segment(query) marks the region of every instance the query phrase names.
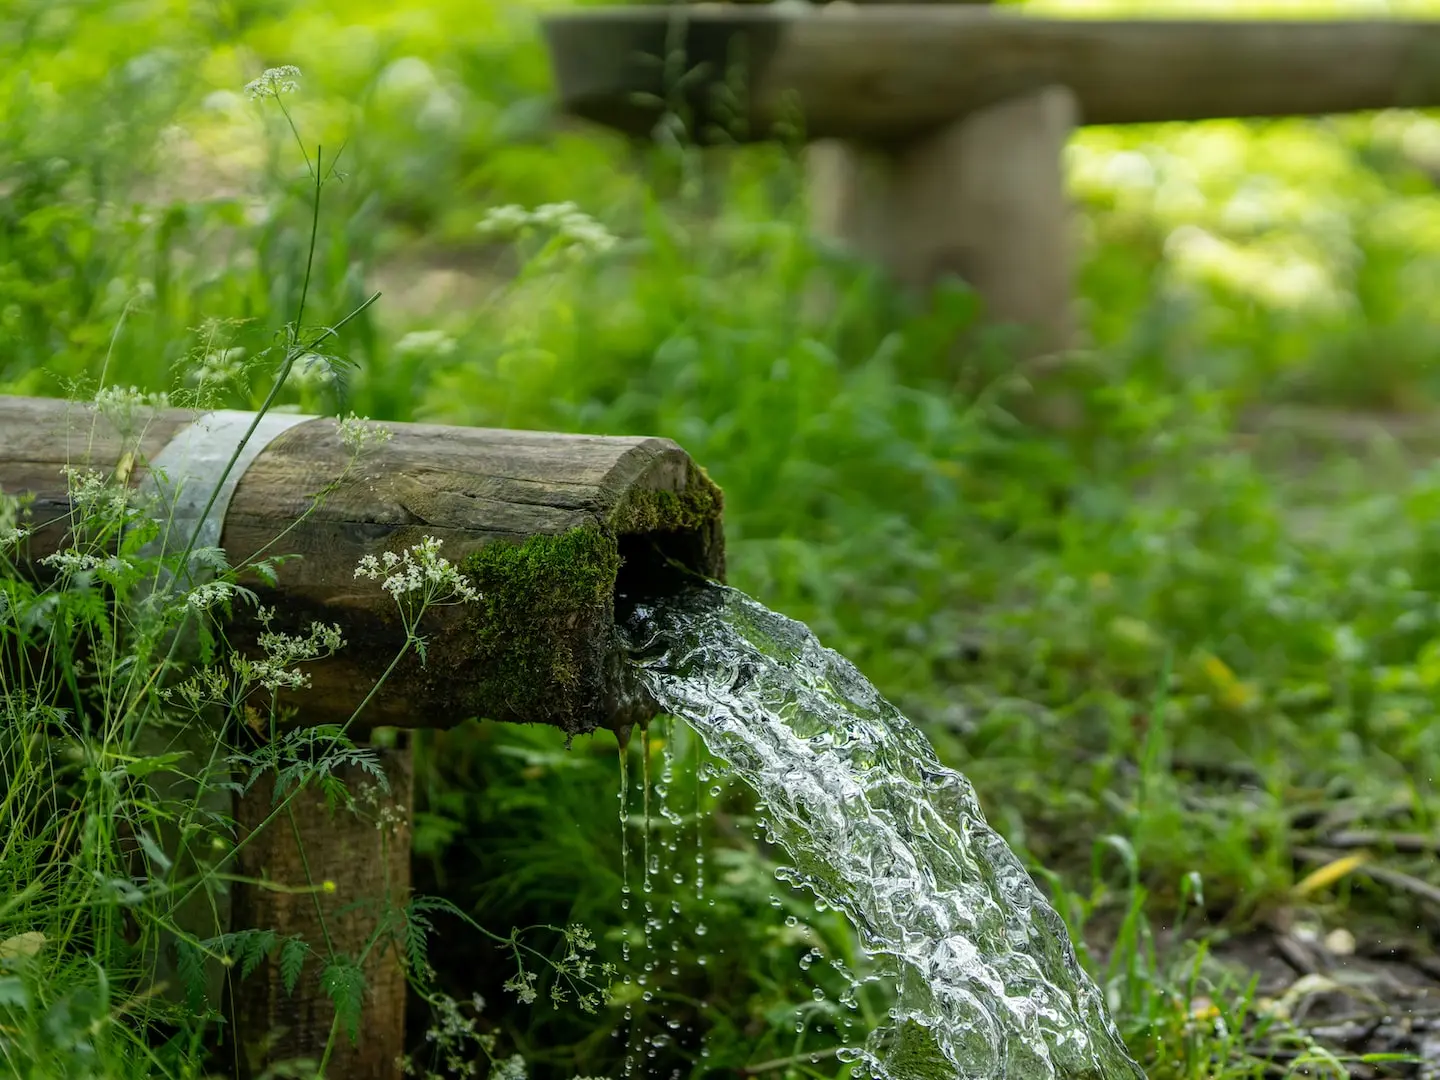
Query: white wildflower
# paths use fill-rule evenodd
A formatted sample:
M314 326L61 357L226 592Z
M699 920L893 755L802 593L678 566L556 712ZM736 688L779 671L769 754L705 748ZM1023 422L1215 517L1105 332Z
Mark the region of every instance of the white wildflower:
M140 511L135 504L137 496L134 490L119 484L114 484L96 470L80 470L66 465L60 472L66 477L72 511L79 520L94 517L121 522L138 515Z
M443 541L434 537L424 537L420 543L400 553L385 551L378 559L372 554L361 558L354 573L354 578L380 581L382 589L391 595L402 608L408 611L419 610L434 606L472 602L480 599L480 593L460 570L438 553Z
M491 1080L527 1080L528 1074L528 1068L523 1057L517 1054L501 1062L496 1063L490 1073Z
M161 689L160 694L166 700L179 699L193 709L198 709L205 704L215 702L225 702L229 700L230 679L222 669L212 667L202 669L199 673L173 686Z
M186 604L192 609L198 611L204 611L227 600L234 595L234 586L230 582L216 581L200 585L194 589L186 596Z
M39 560L41 565L59 570L63 574L70 575L94 570L102 566L102 560L95 555L69 550L54 553Z
M504 983L502 988L515 993L522 1004L533 1004L537 999L538 993L535 987L536 974L522 969Z
M298 88L298 80L301 76L300 70L291 64L267 69L260 76L245 85L244 91L253 101L296 92Z
M398 340L394 347L395 353L400 356L425 355L442 357L452 355L458 346L456 340L444 331L436 330L423 330L408 332Z
M15 527L0 529L0 548L13 544L17 545L24 541L31 533L30 529Z
M375 824L377 831L383 831L388 830L394 833L402 829L406 822L406 813L403 806L388 804L378 808Z
M99 389L94 396L93 402L98 412L103 416L123 435L133 434L137 430L138 413L170 407L169 395L165 392L147 393L134 386L127 387L107 386Z
M573 202L544 204L530 211L515 204L492 208L477 226L482 235L495 239L512 239L534 232L544 233L570 255L598 254L610 250L619 241L603 224L578 209Z
M347 417L336 422L341 443L352 453L358 454L368 445L386 442L393 438L393 431L382 425L373 423L366 418L362 418L351 412Z
M314 622L305 637L267 630L256 639L266 655L263 659L253 659L237 656L232 657L232 663L243 678L269 689L303 689L310 685L309 675L290 665L325 658L337 652L343 645L342 633L338 625ZM261 622L267 623L274 610L260 609Z
M229 347L207 351L189 374L190 380L202 385L211 384L230 384L238 381L244 373L243 361L247 351L242 347Z

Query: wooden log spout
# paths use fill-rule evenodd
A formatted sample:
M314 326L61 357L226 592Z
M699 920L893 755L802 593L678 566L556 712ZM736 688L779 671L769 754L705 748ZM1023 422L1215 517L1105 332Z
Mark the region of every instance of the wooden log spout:
M89 468L145 491L167 537L158 554L220 546L237 568L262 554L296 556L281 563L273 582L251 573L243 580L274 613L269 628L302 636L312 622L339 625L346 644L332 657L306 665L313 685L284 699L299 724L340 723L359 741L378 727L448 726L472 717L553 724L571 734L648 719L650 704L628 692L615 629L616 597L669 588L679 575L724 576L720 492L679 447L666 439L593 437L410 424L383 424L387 438L360 445L337 421L312 417L93 407L54 400L0 397L0 493L29 496L32 531L21 555L43 576L43 559L66 546L72 528L70 468ZM406 732L372 751L389 784L353 768L344 774L356 806L338 810L313 788L294 792L278 825L273 775L248 788L217 786L222 803L207 808L234 823L236 885L219 884L205 903L174 912L176 923L194 939L261 927L307 943L316 955L292 989L272 957L247 977L216 969L212 996L222 996L235 1033L226 1050L233 1074L243 1080L326 1061L330 1080L398 1080L405 1041L406 969L395 941L374 942L375 912L402 910L410 890L411 753ZM401 612L379 583L354 573L362 559L401 555L432 536L481 593L479 601L431 610L416 629L427 640L425 662L408 643ZM337 1013L322 983L321 964L339 955L363 966L365 991L356 1040L335 1037ZM194 723L181 732L141 732L143 746L205 761L216 733ZM254 608L238 605L226 636L242 652L262 652ZM183 771L158 796L183 802L201 795ZM154 956L157 991L172 980L171 941ZM395 657L403 659L371 694Z
M400 553L433 535L482 593L479 603L440 608L426 616L427 658L409 654L349 728L450 726L469 717L553 724L573 734L629 722L614 633L616 590L637 588L677 567L711 578L724 575L720 491L675 443L662 438L622 438L400 423L382 425L390 437L354 451L333 418L290 418L234 481L217 540L235 567L263 552L299 556L281 565L276 586L255 578L244 581L275 614L273 628L299 634L314 621L339 625L347 644L333 657L308 666L314 685L291 700L307 722L347 722L406 640L394 600L377 583L354 576L361 558ZM90 407L48 399L0 398L0 491L32 494L36 530L29 556L38 560L62 543L70 506L63 467L85 465L141 483L159 454L179 462L219 416L233 432L248 427L248 414L199 414L177 410L154 411L131 438ZM239 649L254 649L261 625L241 609L228 635ZM234 439L207 448L212 457L228 458Z

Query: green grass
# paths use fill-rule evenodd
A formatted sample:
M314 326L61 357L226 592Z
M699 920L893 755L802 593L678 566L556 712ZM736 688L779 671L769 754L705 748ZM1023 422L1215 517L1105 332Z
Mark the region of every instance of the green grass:
M1060 375L1087 404L1082 428L1048 435L1016 421L1028 391L993 333L957 363L947 345L976 318L975 298L951 285L920 301L894 296L875 274L806 238L802 180L792 148L642 151L555 122L531 10L478 4L51 2L13 6L0 19L0 390L57 395L102 381L258 408L274 373L272 352L305 288L313 187L283 118L243 100L239 88L268 64L296 63L306 73L292 103L297 127L345 176L325 189L307 301L310 326L333 324L383 287L338 341L354 367L296 364L280 405L401 419L672 437L725 489L730 580L849 655L973 779L991 818L1045 879L1151 1077L1239 1078L1296 1068L1310 1048L1301 1004L1254 984L1262 928L1298 924L1428 955L1436 918L1411 881L1436 879L1433 861L1392 838L1434 834L1440 757L1440 473L1386 447L1290 446L1276 428L1243 442L1247 417L1282 403L1429 417L1437 405L1435 305L1440 250L1434 170L1440 121L1429 113L1088 131L1076 139L1069 167L1084 219L1083 297L1095 350ZM652 805L650 846L668 862L651 895L662 917L646 955L639 892L623 910L615 748L604 735L565 750L559 732L473 724L422 740L415 844L419 881L504 938L512 926L584 924L606 960L660 956L647 1002L634 981L598 1016L507 992L509 946L437 913L439 984L459 1001L479 991L496 1060L523 1053L535 1076L619 1075L624 1009L686 1076L772 1063L765 1076L841 1075L827 1049L886 1002L877 982L849 1009L831 959L865 973L844 920L789 893L744 794L707 775L683 729L652 741L652 781L669 765L668 816ZM58 1021L0 1029L7 1060L69 1061L67 1076L199 1075L199 1039L146 1057L116 1006L136 993L119 960L105 983L74 951L36 984ZM617 238L579 256L542 226L506 243L475 228L495 206L572 200ZM22 891L48 833L33 816L0 896L0 941L57 919L63 896L35 906ZM630 886L642 876L641 739L630 746ZM1306 874L1351 852L1336 836L1366 830L1374 862L1318 886ZM115 1016L89 1064L48 1043ZM85 893L101 942L114 913Z

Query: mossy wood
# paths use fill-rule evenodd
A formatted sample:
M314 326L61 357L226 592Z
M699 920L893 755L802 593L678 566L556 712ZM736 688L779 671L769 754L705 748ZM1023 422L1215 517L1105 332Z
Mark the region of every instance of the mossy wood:
M616 589L640 589L677 567L707 577L724 576L720 492L676 444L661 438L623 438L391 423L392 439L368 446L357 460L330 419L317 419L289 429L263 451L240 480L224 522L221 543L235 566L260 551L301 556L281 565L277 586L246 580L276 614L276 628L298 633L313 620L340 624L347 644L336 657L306 666L314 686L290 700L307 722L346 722L405 641L393 600L376 583L353 577L362 556L402 551L429 535L443 539L443 554L467 569L484 595L479 604L437 609L426 616L427 660L413 654L396 670L352 728L448 726L472 717L554 724L573 734L625 722L628 709L613 630ZM0 490L35 495L31 559L39 559L63 542L69 507L62 466L85 464L138 481L151 457L194 416L176 409L148 417L137 447L88 407L48 399L0 398ZM227 632L236 647L252 651L260 628L242 608Z
M1003 100L1059 85L1076 94L1081 124L1103 124L1309 114L1440 105L1440 20L1375 20L1066 19L1037 17L1001 8L966 5L717 5L583 9L547 16L544 25L564 106L573 113L634 134L648 135L665 104L684 101L696 136L738 141L774 139L778 129L814 138L839 137L877 142L904 141ZM683 90L666 84L667 72L685 71ZM745 106L736 117L736 92Z
M290 700L301 723L346 722L405 642L394 604L377 583L353 576L361 557L401 551L432 535L445 541L443 552L464 567L483 595L478 604L434 610L419 629L428 641L425 665L411 651L350 730L449 725L473 716L553 724L573 733L649 719L650 705L628 695L614 627L616 597L672 587L678 575L724 576L720 492L676 444L663 439L575 436L410 424L390 424L391 440L367 447L358 458L342 443L335 421L319 419L295 425L268 444L241 477L225 513L220 543L236 566L259 551L302 556L280 566L277 585L246 581L276 613L276 628L299 633L312 619L340 624L347 644L335 658L307 665L314 685ZM226 1049L237 1078L259 1077L296 1058L319 1062L331 1047L327 1076L347 1080L401 1080L397 1059L404 1045L406 981L400 950L409 885L410 747L402 732L395 747L377 750L390 791L360 788L371 777L348 774L357 807L332 809L314 789L295 793L280 820L266 779L232 801L240 848L230 925L196 926L200 938L227 930L269 929L281 940L300 937L313 950L292 993L274 956L242 980L225 969L227 1008L235 1027ZM125 432L88 406L53 400L0 397L0 492L28 495L35 530L24 552L33 565L65 544L71 519L65 466L89 467L138 485L157 456L198 417L180 409L136 414ZM323 984L334 958L362 958L365 983L356 1041L343 1029L331 1040L335 1011ZM226 631L233 646L254 651L259 628L242 608Z

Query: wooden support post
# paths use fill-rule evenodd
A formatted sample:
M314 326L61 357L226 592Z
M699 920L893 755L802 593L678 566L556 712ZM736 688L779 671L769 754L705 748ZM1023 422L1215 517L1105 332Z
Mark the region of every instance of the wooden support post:
M293 799L278 820L265 824L275 802L273 776L265 779L236 806L241 847L239 875L279 886L241 889L233 924L238 927L277 927L310 943L316 955L307 961L294 992L286 988L278 964L267 960L248 980L232 982L228 988L240 1044L237 1048L242 1077L258 1076L269 1063L309 1058L314 1069L331 1048L324 1075L337 1080L399 1080L397 1062L405 1049L406 974L400 949L401 933L376 934L405 907L410 891L410 815L412 807L413 768L409 734L401 732L397 747L378 751L390 791L381 791L373 776L352 768L338 774L354 798L354 807L331 807L322 794L310 789ZM363 959L365 990L358 1021L359 1038L353 1041L322 985L323 969L332 955ZM397 931L402 924L390 921L387 928Z
M929 288L947 274L961 278L981 295L988 320L1026 327L1023 352L1031 356L1065 351L1075 343L1071 296L1073 266L1070 215L1063 173L1063 149L1078 120L1074 95L1055 85L978 110L923 136L892 147L876 148L831 139L809 147L814 228L884 265L897 281L912 288Z
M648 719L653 708L628 682L615 631L616 598L672 588L676 573L724 577L720 492L678 446L664 439L614 438L388 423L389 440L370 445L358 458L333 419L269 416L212 505L207 497L254 415L163 410L127 419L125 432L89 407L56 400L0 397L0 491L30 496L36 526L21 557L41 576L41 559L67 547L71 505L64 467L90 467L122 482L148 485L164 494L176 555L194 529L239 567L260 550L303 557L280 566L278 582L245 581L274 615L272 629L303 635L312 621L339 625L346 645L332 657L309 664L310 689L279 694L298 724L340 723L359 741L380 727L446 727L473 717L552 724L571 734ZM360 811L329 807L320 789L275 793L272 769L227 805L237 825L232 904L203 909L190 933L201 940L229 930L273 930L282 941L298 935L311 949L292 994L273 958L245 979L232 967L225 974L237 1072L247 1078L289 1059L327 1060L330 1080L397 1080L404 1041L405 978L394 911L405 906L409 887L411 758L404 733L395 748L375 748L390 783L386 793L364 774L338 772ZM426 616L427 660L414 655L390 594L353 574L360 559L400 553L427 536L437 536L483 595L477 604L441 608ZM336 1019L323 972L333 957L362 958L365 984L356 1043ZM226 639L242 652L256 653L263 628L250 608L238 603ZM378 693L370 691L402 648L405 656ZM165 791L184 801L194 789L180 782ZM157 730L170 749L197 749Z

